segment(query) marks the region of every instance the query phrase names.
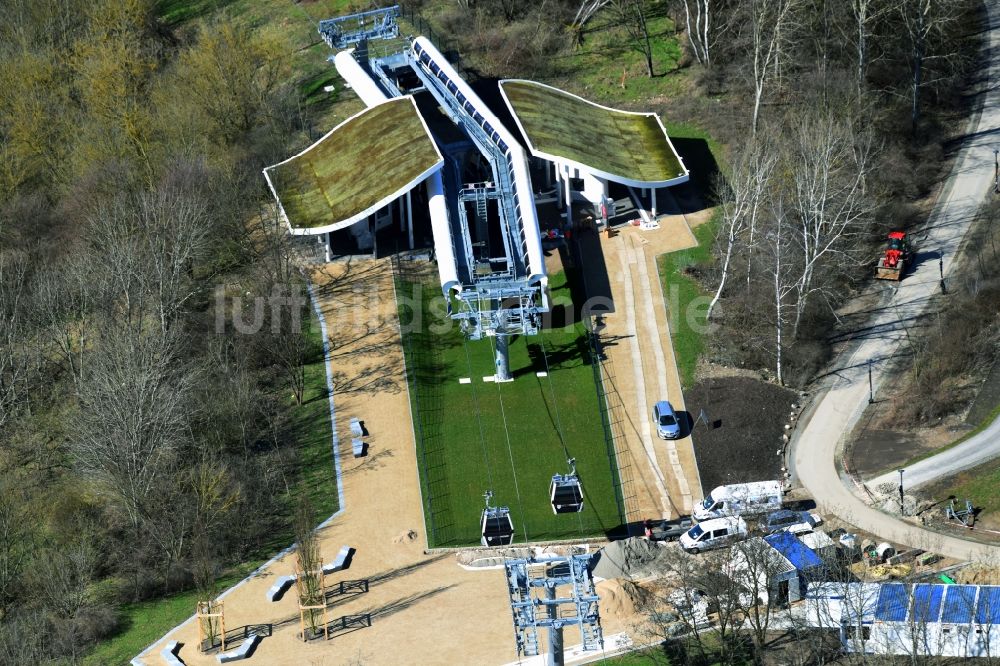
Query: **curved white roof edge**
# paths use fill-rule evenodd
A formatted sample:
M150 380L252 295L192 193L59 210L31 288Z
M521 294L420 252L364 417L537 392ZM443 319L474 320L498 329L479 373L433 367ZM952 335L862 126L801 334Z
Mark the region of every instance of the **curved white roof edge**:
M532 155L552 161L565 163L596 176L634 187L663 187L681 184L689 180L690 173L683 160L674 147L658 114L651 112L637 112L612 108L593 102L573 93L539 82L522 79L504 79L498 82L500 92ZM668 145L684 171L683 175L670 179L659 181L646 181L628 178L617 174L613 174L564 157L556 156L536 148L524 128L514 106L507 96L503 84L509 82L530 84L546 88L575 98L585 103L598 108L616 113L653 117L660 128Z
M453 246L453 238L448 216L441 175L439 170L429 178L427 182L428 204L438 268L439 280L443 293L447 298L451 290L455 290L460 293L463 288L457 274L457 266Z
M506 127L454 69L443 55L426 37L418 36L413 40L413 44L417 44L435 60L440 68L446 72L455 85L497 132L508 146L514 163L514 179L516 188L520 191L521 211L522 221L525 225L525 235L528 257L529 283L547 284L546 271L541 244L540 231L528 169L528 163L520 144Z
M433 173L441 169L444 161L442 156L431 136L430 131L422 115L421 115L411 94L403 97L390 99L381 103L390 103L402 99L408 99L413 107L438 158L434 165L391 194L381 199L371 206L349 218L319 227L294 227L286 213L270 177L269 170L291 161L305 154L339 129L378 105L366 108L343 121L312 144L298 153L276 164L263 169L263 173L270 189L277 202L281 216L292 235L317 235L346 228L366 218L416 186Z
M675 178L662 181L645 181L627 178L600 170L574 160L549 154L543 151L532 150L533 155L553 162L567 164L581 171L615 182L628 186L644 188L649 187L667 187L681 184L689 181L690 175L686 168L684 174Z

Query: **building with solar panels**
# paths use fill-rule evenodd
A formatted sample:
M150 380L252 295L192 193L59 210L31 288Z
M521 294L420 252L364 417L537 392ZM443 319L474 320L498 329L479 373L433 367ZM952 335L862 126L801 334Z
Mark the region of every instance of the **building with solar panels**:
M825 583L811 587L807 595L807 623L818 627L839 629L843 648L849 652L885 655L912 655L968 658L1000 656L1000 586L952 585L925 583Z

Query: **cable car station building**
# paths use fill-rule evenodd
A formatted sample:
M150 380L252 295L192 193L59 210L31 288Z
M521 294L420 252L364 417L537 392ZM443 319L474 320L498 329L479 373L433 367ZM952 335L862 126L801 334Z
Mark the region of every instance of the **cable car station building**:
M470 339L496 337L496 381L510 381L507 347L510 336L536 334L549 304L542 232L560 234L573 226L573 199L591 203L597 223L608 221L608 182L647 190L655 218L655 189L686 182L689 175L656 114L617 111L540 83L516 80L500 81L500 95L513 122L505 125L426 37L401 40L397 23L398 6L322 21L318 29L329 46L339 51L329 59L368 108L345 121L296 156L263 170L285 224L294 236L317 236L329 261L332 256L376 250L379 230L397 229L396 243L414 248L416 222L428 219L441 289L450 313ZM540 219L535 201L556 184L565 212ZM387 46L378 57L368 55L370 40L384 40Z

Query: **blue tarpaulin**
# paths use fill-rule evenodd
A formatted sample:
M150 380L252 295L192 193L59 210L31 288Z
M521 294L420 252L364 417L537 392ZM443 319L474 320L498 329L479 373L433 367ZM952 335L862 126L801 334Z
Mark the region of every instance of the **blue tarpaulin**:
M802 571L810 568L822 566L823 562L812 550L803 544L792 534L788 532L778 532L778 533L764 537L767 543L790 562L797 570Z

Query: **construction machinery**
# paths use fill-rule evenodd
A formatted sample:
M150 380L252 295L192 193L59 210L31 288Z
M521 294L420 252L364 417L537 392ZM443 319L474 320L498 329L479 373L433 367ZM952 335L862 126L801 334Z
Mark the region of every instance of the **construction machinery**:
M910 246L904 231L892 231L887 236L888 243L883 255L879 260L875 274L876 279L897 281L901 280L907 264L910 259Z

